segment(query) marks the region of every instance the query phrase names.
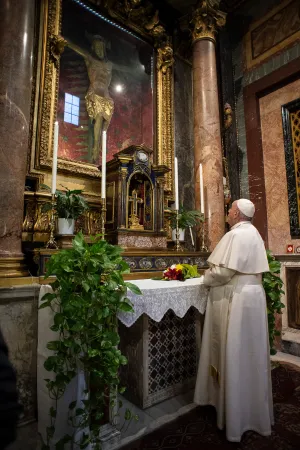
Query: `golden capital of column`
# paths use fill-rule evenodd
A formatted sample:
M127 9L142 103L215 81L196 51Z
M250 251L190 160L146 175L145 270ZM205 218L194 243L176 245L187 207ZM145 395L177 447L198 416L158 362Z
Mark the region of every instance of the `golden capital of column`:
M199 40L203 39L207 39L211 40L215 43L216 35L217 31L225 25L226 21L226 14L218 9L221 0L200 0L193 14L191 22L192 34L192 38L193 44Z

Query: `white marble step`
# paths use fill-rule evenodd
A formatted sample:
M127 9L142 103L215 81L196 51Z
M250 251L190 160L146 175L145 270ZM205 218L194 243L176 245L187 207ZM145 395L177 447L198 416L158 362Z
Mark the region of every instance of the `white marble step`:
M271 360L275 362L285 362L293 364L299 367L300 367L300 357L294 355L281 352L277 352L277 354L273 356L271 356Z

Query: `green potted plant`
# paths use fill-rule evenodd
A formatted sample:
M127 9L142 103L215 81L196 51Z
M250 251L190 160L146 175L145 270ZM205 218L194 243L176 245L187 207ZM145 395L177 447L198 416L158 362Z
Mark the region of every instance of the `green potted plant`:
M194 210L189 211L185 210L182 205L179 210L178 220L179 234L179 240L184 241L185 234L185 230L190 227L194 227L204 220L204 216L200 211ZM176 242L176 213L174 210L170 220L170 224L172 228L172 240Z
M51 398L56 405L59 398L63 396L68 385L78 372L78 367L84 373L85 385L84 392L78 394L80 398L85 398L80 407L73 401L69 406L69 420L73 425L73 433L60 438L60 442L53 442L56 425L57 407L53 405L49 412L49 425L47 429L47 441L42 449L48 450L55 445L56 449L65 448L63 444L69 444L71 448L87 448L90 444L93 449L100 449L100 428L107 413L108 405L116 405L116 394L125 390L120 387L119 372L120 366L128 363L118 348L120 339L117 326L118 311L133 312L130 300L126 297L127 287L136 294L142 294L137 286L124 281L123 274L129 272L129 267L122 257L120 247L109 244L107 241L95 238L91 244L87 244L82 233L78 233L73 240L72 248L61 251L51 257L48 263L46 277L55 276L55 281L51 284L53 293L48 293L43 296L40 308L50 307L54 313L52 331L57 332L57 339L48 343L47 348L54 353L45 360L44 366L47 371L54 373L54 377L45 380ZM79 434L83 437L78 441Z
M269 266L269 272L264 272L262 279L263 285L266 295L267 309L268 325L269 335L270 351L271 355L276 354L276 350L274 347L274 343L275 337L280 335L280 332L276 328L276 323L275 314L282 314L282 310L285 306L281 301L281 295L285 293L282 288L283 286L283 282L280 277L280 269L281 265L279 261L278 262L268 249L267 254Z
M66 191L57 190L55 194L56 199L55 208L55 213L58 219L58 234L63 235L74 235L75 220L85 212L89 208L88 204L82 195L83 190L71 190L65 187ZM42 211L46 212L52 209L52 205L49 201L43 205ZM49 186L43 185L46 190L50 190Z

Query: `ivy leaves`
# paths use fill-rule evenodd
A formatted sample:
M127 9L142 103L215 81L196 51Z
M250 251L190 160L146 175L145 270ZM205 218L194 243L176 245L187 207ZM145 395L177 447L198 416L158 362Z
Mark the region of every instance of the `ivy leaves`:
M54 372L54 379L46 381L50 397L57 401L63 394L67 386L77 373L80 366L86 378L87 389L79 406L73 402L69 407L69 419L75 428L83 429L88 425L91 433L83 435L81 441L76 443L82 450L91 444L100 449L100 428L107 413L109 401L116 397L119 387L119 370L121 365L125 365L127 361L118 348L120 340L117 329L117 315L119 311L133 312L132 304L126 296L127 288L137 295L142 292L134 284L124 281L123 276L130 269L121 257L122 249L97 238L90 244L85 243L84 236L80 232L75 238L71 249L63 250L51 257L47 267L46 277L57 276L52 285L53 293L47 293L43 298L40 308L51 307L54 312L52 330L58 333L59 339L48 342L47 348L54 353L44 363L46 371ZM54 434L56 415L54 408L50 413L51 425L48 430L46 449ZM65 443L74 442L75 436L64 436L56 445L57 450L64 449Z
M281 301L281 295L285 293L282 288L283 286L283 282L280 277L280 270L281 266L280 262L276 260L270 251L267 251L268 262L270 271L264 273L262 279L263 285L266 295L267 305L268 323L269 335L270 351L271 355L277 354L274 345L274 340L276 336L280 335L280 332L276 330L275 319L275 314L281 314L282 310L285 306Z

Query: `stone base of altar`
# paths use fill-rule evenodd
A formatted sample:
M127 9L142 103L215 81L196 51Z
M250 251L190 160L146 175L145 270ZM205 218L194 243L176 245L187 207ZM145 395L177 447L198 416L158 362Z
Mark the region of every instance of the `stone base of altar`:
M167 249L167 236L165 232L157 232L142 230L119 229L113 232L109 231L106 234L106 239L113 244L118 245L126 249L140 249L153 251Z
M125 249L123 255L125 261L129 264L131 274L134 274L134 278L147 278L146 274L149 273L151 277L162 275L162 271L174 264L184 263L186 264L197 265L199 272L208 267L207 260L209 254L201 252L180 252L164 250L165 251L154 251L150 249L148 251L142 250ZM54 250L43 248L41 249L35 249L33 253L33 262L38 266L37 273L41 278L46 272L46 262L50 259L51 255L56 253L60 250ZM137 276L137 273L142 273L143 276ZM65 242L70 242L70 240L66 240ZM69 248L65 246L64 248Z
M120 322L119 326L120 340L120 349L128 360L128 365L123 367L120 375L122 384L127 387L123 396L136 405L143 409L188 391L194 387L197 373L198 357L200 350L202 316L196 309L191 308L182 319L176 316L173 311L168 311L159 323L144 314L132 326L128 328Z

